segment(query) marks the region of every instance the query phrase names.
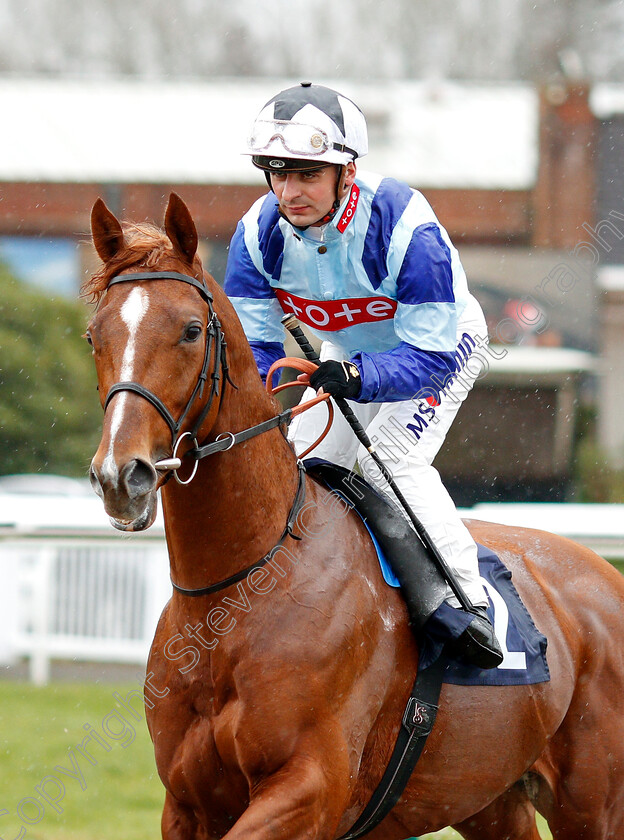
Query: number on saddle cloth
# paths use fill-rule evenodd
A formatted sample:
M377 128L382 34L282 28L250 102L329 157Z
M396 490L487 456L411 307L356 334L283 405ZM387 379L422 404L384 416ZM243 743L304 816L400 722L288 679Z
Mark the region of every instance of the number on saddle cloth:
M512 574L493 551L477 543L480 575L490 601L488 612L503 653L503 661L498 667L487 671L482 671L456 661L450 663L444 677L444 682L460 685L525 685L550 681L550 675L547 659L547 639L536 626L512 581ZM428 624L432 624L446 609L453 610L444 603Z

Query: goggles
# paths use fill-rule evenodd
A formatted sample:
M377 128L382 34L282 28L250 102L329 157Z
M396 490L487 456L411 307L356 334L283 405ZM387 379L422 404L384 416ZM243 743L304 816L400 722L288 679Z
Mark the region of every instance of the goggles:
M307 124L283 120L257 120L249 140L249 146L255 155L268 150L274 140L279 140L286 151L294 155L300 155L304 157L311 157L321 155L330 150L352 153L355 158L357 156L353 150L341 144L331 142L326 132L314 126ZM276 154L274 149L272 154Z

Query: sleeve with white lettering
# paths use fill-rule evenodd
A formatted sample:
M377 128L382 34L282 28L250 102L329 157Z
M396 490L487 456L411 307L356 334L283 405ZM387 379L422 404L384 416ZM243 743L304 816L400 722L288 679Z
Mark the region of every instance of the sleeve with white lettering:
M363 382L358 402L391 402L407 400L416 396L423 398L431 397L438 401L440 392L450 383L457 369L454 353L424 351L402 341L397 347L389 351L371 354L363 352L356 353L351 359L358 367Z

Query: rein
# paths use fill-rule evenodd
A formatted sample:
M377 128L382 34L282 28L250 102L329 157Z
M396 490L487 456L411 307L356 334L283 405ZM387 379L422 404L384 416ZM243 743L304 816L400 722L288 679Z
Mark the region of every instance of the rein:
M129 391L137 394L154 406L169 427L172 437L172 457L161 460L154 465L156 469L172 473L179 484L188 484L195 476L199 460L216 453L227 451L236 445L281 425L288 425L294 416L322 401L326 401L329 409L329 421L323 437L332 423L333 413L328 394L317 396L303 404L287 409L271 418L237 433L228 432L220 435L212 442L199 446L196 437L216 397L222 397L226 382L236 388L229 376L226 353L227 346L221 325L213 307L213 296L207 287L194 277L172 271L154 271L117 275L110 280L107 287L121 283L165 279L183 282L196 288L209 307L203 363L197 382L180 417L176 420L159 397L139 383L131 381L121 381L111 386L104 403L104 412L116 393ZM263 557L247 568L215 584L195 589L186 589L171 581L174 590L185 596L198 597L215 593L240 581L254 570L266 564L289 536L297 540L302 539L294 534L293 529L305 499L305 470L301 463L304 452L298 462L299 477L298 488L283 531L277 544ZM210 394L191 430L178 434L197 398L202 399L214 346L215 367L210 377L212 381ZM196 444L183 455L196 461L191 476L183 481L176 473L183 461L177 457L178 446L186 436ZM272 366L267 377L267 390L272 394L271 381L273 371L279 367L290 366L310 374L317 366L300 359L283 359ZM220 390L220 381L223 376L223 386Z
M201 446L197 446L185 454L196 459L200 459L210 455L229 450L236 445L281 425L288 425L295 416L321 402L325 401L328 408L328 422L324 431L314 444L299 456L299 461L303 459L326 435L333 420L333 407L328 394L322 394L296 406L289 408L269 419L237 433L228 432L218 436L216 440ZM266 378L266 388L268 393L275 394L288 387L302 385L296 381L286 383L275 388L271 387L273 373L280 368L286 367L310 374L316 369L316 365L301 359L288 357L279 360L271 365Z
M288 536L296 540L301 540L300 536L295 535L293 530L305 499L305 469L302 464L298 463L299 476L298 487L293 504L289 512L286 525L276 545L262 558L241 571L213 585L195 589L186 589L171 581L174 590L185 596L198 597L212 594L228 587L240 581L249 575L254 570L260 568L270 561L276 552L283 544Z

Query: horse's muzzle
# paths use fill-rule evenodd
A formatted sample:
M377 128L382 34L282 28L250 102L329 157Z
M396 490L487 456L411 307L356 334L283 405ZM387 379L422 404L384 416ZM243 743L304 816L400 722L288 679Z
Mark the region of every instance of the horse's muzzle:
M157 472L152 464L140 458L136 458L129 461L119 468L107 459L100 465L93 459L89 474L92 487L97 494L103 500L105 509L113 525L120 530L128 531L143 530L153 523L156 511Z

